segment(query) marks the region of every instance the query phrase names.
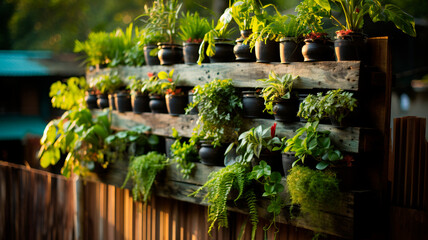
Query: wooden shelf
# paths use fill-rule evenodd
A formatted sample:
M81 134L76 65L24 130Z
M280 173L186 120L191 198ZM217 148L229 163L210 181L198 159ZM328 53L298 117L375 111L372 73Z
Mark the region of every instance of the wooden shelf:
M147 78L147 72L155 73L175 69L175 76L179 75L179 86L186 86L190 87L207 83L216 78L224 79L231 78L235 87L248 88L258 87L261 84L255 80L263 78L267 78L270 71L280 74L291 73L292 75L299 76L300 80L295 82L294 88L299 89L340 89L357 91L359 89L360 67L360 61L351 61L339 62L330 61L326 62L299 62L287 64L272 63L268 64L254 63L240 63L236 62L230 63L217 63L198 65L192 65L178 64L171 66L154 66L132 67L121 66L113 69L105 69L95 72L87 72L87 78L90 78L113 71L118 73L125 82L129 76L135 76L138 78Z

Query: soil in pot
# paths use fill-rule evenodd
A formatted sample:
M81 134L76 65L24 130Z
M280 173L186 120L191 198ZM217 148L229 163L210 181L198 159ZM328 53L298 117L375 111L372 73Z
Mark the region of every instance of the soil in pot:
M256 41L255 48L256 61L259 63L280 62L279 47L279 43L273 40L267 40L266 42L262 41Z
M97 95L97 102L98 108L102 109L107 108L109 107L109 103L108 96L107 94L101 94Z
M218 40L218 43L216 40L215 47L215 55L209 58L211 63L226 62L231 62L235 61L235 56L233 52L234 45L230 43Z
M181 46L177 44L164 43L160 43L158 44L160 48L160 49L158 53L158 57L161 65L171 65L181 63L183 63L183 50Z
M157 48L157 46L155 45L146 45L148 46L144 46L143 50L144 50L145 61L147 65L151 66L152 65L160 65L160 63L159 59L157 55L155 56L151 56L150 53L152 50Z
M338 37L334 42L334 47L337 61L364 60L365 56L365 52L366 40L365 36L362 34L349 34L347 35Z
M303 60L302 49L302 45L298 42L296 38L282 38L280 41L280 55L281 63L302 62Z
M226 148L225 146L218 146L214 148L212 144L209 142L201 142L201 146L199 150L199 155L201 163L202 163L206 165L220 166L224 166L224 155Z
M143 113L144 112L150 112L149 102L150 100L148 96L149 95L144 95L140 93L131 96L131 102L133 110L134 113L139 114Z
M150 95L149 97L150 99L149 106L151 110L152 113L168 113L166 105L165 97L162 95Z
M86 93L85 99L88 109L94 109L98 108L97 101L97 96L95 94L91 93Z
M123 92L119 92L121 93L117 93L115 97L116 98L116 102L117 110L122 113L124 112L128 112L132 111L131 97L129 93Z
M273 108L274 116L276 121L283 122L295 122L297 119L297 113L299 108L298 99L285 99L279 102L276 102Z
M188 97L185 95L172 95L168 94L165 96L167 108L169 114L173 116L177 116L181 114L185 114L185 108L187 107L188 101Z
M264 99L259 95L261 94L257 94L256 91L244 91L242 92L243 96L242 100L243 104L243 116L246 118L262 118L266 116L266 115L263 111L265 107L264 103Z
M117 110L115 96L115 94L108 94L108 99L110 108L113 110Z
M331 42L316 41L308 40L309 39L305 40L305 44L302 48L302 53L305 62L322 61L334 61L334 53Z
M285 152L287 153L282 153L282 164L284 175L287 176L289 171L292 167L293 163L298 159L295 157L295 153L291 152Z

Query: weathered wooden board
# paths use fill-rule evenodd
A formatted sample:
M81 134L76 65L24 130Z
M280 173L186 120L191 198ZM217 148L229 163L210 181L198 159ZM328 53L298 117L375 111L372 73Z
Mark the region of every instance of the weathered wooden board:
M172 136L172 128L174 127L178 132L180 136L187 137L191 137L192 133L197 121L197 115L188 115L172 116L168 114L155 114L151 113L135 114L131 112L121 113L113 110L112 117L112 126L117 129L128 129L134 126L143 124L152 128L152 133L161 136ZM340 129L329 125L319 124L319 130L329 130L331 133L331 137L334 144L343 151L355 153L359 153L360 132L360 128L356 127L352 127ZM277 122L276 135L281 138L284 137L291 137L295 135L295 130L304 126L306 124L300 122L292 123L283 123ZM253 127L260 125L264 126L265 128L273 125L275 121L267 119L245 119L243 122L242 131L247 130ZM93 110L94 114L100 113L98 110Z
M216 78L225 79L229 78L233 79L235 87L257 87L260 83L254 80L268 77L269 72L273 71L278 74L283 74L288 73L300 77L300 80L296 82L294 87L300 89L335 89L340 88L346 90L358 90L360 74L360 61L347 61L343 62L327 61L325 62L298 62L287 64L272 63L268 64L252 63L217 63L198 65L192 65L178 64L171 66L157 66L127 67L123 66L112 69L106 69L96 72L88 72L86 77L90 78L100 74L104 74L111 71L115 71L121 76L123 80L127 81L128 76L135 76L138 78L146 78L148 72L157 73L161 71L169 71L175 68L175 74L179 76L180 80L179 85L184 86L193 86L207 83Z

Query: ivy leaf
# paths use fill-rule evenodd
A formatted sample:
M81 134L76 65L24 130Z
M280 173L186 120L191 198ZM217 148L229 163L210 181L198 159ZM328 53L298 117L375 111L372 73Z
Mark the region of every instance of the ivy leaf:
M322 161L320 162L316 165L316 169L321 170L323 170L329 166L329 163L326 161Z

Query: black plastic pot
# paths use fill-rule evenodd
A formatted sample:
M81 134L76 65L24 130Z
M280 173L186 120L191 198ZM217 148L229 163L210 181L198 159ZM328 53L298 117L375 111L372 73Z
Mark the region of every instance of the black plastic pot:
M183 50L181 46L177 44L164 43L160 43L158 44L160 49L158 53L158 57L161 65L171 65L181 63L183 63Z
M108 99L110 108L113 110L117 110L115 96L115 94L108 94Z
M282 164L284 175L285 176L287 176L289 171L292 167L292 164L298 159L295 157L295 153L291 152L285 152L287 153L282 153Z
M254 51L250 51L249 45L248 44L244 44L244 41L248 38L252 31L250 30L241 30L240 33L241 33L241 37L236 40L236 45L235 45L233 50L236 58L236 61L241 62L253 62L256 60Z
M155 94L157 95L151 95L149 96L150 100L149 105L152 113L167 113L167 110L165 98L163 95L159 95Z
M155 56L151 56L149 52L158 47L155 45L146 45L148 46L144 46L143 50L144 50L145 61L147 65L151 66L152 65L160 65L160 63L159 59L157 55Z
M224 154L226 149L227 148L223 146L219 146L214 148L212 144L209 142L202 142L199 151L200 162L206 165L220 166L224 166Z
M172 95L168 94L165 96L167 108L169 114L173 116L177 116L185 113L185 108L187 107L188 101L188 97L185 95Z
M302 53L305 62L320 61L334 61L334 53L331 42L327 41L326 42L320 41L305 40L305 44L302 48Z
M97 101L97 95L90 93L86 93L85 99L88 109L94 109L98 108Z
M235 56L233 52L234 45L230 43L226 42L222 42L220 41L215 43L215 55L209 58L211 63L226 62L231 62L235 61Z
M291 98L293 99L285 99L279 102L276 102L274 106L273 107L274 116L276 121L283 122L292 122L296 121L297 117L297 113L299 108L298 99L297 99Z
M296 38L282 38L280 41L280 55L281 63L302 62L303 60L302 49L302 45L300 44Z
M279 43L275 41L271 40L267 40L266 42L262 41L256 41L255 48L256 61L259 63L280 62L279 47Z
M334 45L336 57L337 61L364 60L365 56L365 49L366 37L362 34L350 34L348 35L339 37L335 40Z
M260 94L257 94L256 91L244 91L242 92L243 96L242 100L243 104L243 116L246 118L262 118L266 115L263 112L263 111L265 107L264 102L264 100Z
M109 103L108 96L107 94L101 94L97 95L97 102L98 108L102 109L107 108L109 107Z
M115 95L116 101L117 110L122 113L124 112L128 112L132 111L131 97L129 93L124 92L120 92Z
M183 43L183 53L184 63L187 64L196 64L198 60L199 56L199 52L200 44L198 43Z
M131 102L133 110L134 113L139 114L143 113L144 112L150 112L149 102L150 100L148 96L140 93L131 96Z
M193 103L193 98L194 94L191 89L188 93L188 101L189 103ZM198 114L198 110L195 106L195 108L192 108L189 112L188 114L191 115L196 115Z

